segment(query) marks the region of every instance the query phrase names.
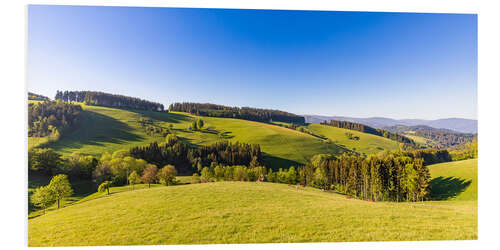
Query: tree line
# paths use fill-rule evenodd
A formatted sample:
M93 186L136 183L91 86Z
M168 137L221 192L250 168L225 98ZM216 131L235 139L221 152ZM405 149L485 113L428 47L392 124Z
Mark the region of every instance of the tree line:
M451 147L450 148L450 154L453 160L455 161L478 158L478 145L477 138L471 142L466 143Z
M51 135L56 138L67 129L79 122L82 109L80 105L75 105L67 103L49 101L45 101L40 103L28 103L28 136L41 137Z
M45 101L50 101L50 99L48 97L41 95L30 92L28 92L28 100Z
M136 158L143 159L150 163L154 164L158 166L162 166L170 164L176 166L177 170L183 174L191 174L197 171L201 171L204 166L221 164L226 165L243 165L250 166L263 165L262 154L259 145L254 145L236 142L235 143L224 141L205 146L200 146L196 148L189 148L187 144L179 139L173 134L168 134L165 142L159 144L155 142L147 146L143 146L135 147L130 150L130 155Z
M28 151L28 168L30 171L39 173L48 176L54 176L60 174L64 174L73 180L90 180L94 171L98 164L98 160L91 156L87 156L76 153L66 157L64 157L50 148L33 148Z
M413 140L405 136L395 133L390 132L386 130L381 129L377 129L363 124L353 122L345 121L331 120L328 122L324 121L320 123L323 125L327 125L335 127L353 130L371 134L384 137L393 140L413 146L417 145Z
M57 90L55 97L56 100L61 100L65 102L82 102L87 105L91 105L106 106L124 108L144 110L153 111L164 111L164 105L159 103L149 101L133 97L94 91L61 91Z
M263 181L315 187L324 190L330 190L355 197L361 199L377 201L421 201L429 198L430 190L430 176L427 165L451 160L446 150L418 150L416 151L396 151L383 153L366 157L347 153L337 157L326 154L320 154L312 157L308 164L301 166L292 166L287 169L272 170L260 165L235 165L212 164L201 169L200 174L194 173L190 183L221 181Z
M170 104L169 109L170 111L185 112L201 116L232 118L263 122L270 122L275 121L291 123L298 123L302 124L305 123L305 118L288 112L278 110L253 108L249 107L232 107L214 104L204 103L195 103L186 102L182 103L176 103Z

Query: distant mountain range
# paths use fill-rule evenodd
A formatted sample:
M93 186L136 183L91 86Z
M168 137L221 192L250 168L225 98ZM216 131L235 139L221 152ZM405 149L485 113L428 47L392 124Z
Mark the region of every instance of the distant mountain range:
M306 115L305 115L304 115L306 123L319 123L323 121L335 120L346 121L354 122L364 124L376 128L381 128L399 125L412 126L423 125L439 129L447 129L459 132L466 133L477 133L478 127L477 120L460 118L449 118L433 120L413 119L400 119L400 120L382 117L360 118L351 117L335 116Z

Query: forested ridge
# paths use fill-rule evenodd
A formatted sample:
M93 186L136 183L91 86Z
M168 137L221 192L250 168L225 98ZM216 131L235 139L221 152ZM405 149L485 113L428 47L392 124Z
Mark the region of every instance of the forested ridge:
M58 90L55 96L55 100L61 100L65 102L82 102L88 105L94 105L115 107L124 108L144 110L155 111L164 111L164 105L159 103L149 101L138 98L121 95L107 93L94 91L60 91Z
M247 107L232 107L214 104L204 103L198 103L185 102L181 103L174 103L169 106L169 111L185 112L197 115L204 116L215 117L234 118L254 121L265 122L275 121L291 123L298 123L302 124L305 123L305 118L294 114L283 111L270 109L262 109Z
M65 133L65 130L78 123L80 114L82 110L81 106L67 103L48 101L37 103L28 103L28 136L41 137L51 135L55 137L59 137L61 133Z
M47 97L42 95L37 94L30 92L28 92L28 100L44 101L48 101L51 99Z
M392 132L401 133L411 132L412 134L426 138L431 140L437 144L435 145L430 145L431 147L444 148L451 147L466 143L469 143L477 139L477 134L463 133L445 129L438 129L421 125L416 126L398 126L386 127L386 129Z
M363 124L346 121L331 120L328 122L325 121L319 124L326 125L341 128L359 131L362 132L384 137L390 139L410 145L415 147L416 143L413 140L405 136L395 133L390 132L386 130L381 129L377 129Z

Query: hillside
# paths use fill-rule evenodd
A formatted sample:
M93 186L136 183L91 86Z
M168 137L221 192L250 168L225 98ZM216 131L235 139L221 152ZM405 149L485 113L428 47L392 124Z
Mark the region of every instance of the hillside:
M29 220L28 225L28 238L29 246L120 245L157 244L183 244L285 242L386 241L411 240L440 240L477 239L477 204L451 201L415 203L370 202L345 198L345 196L310 188L298 189L283 184L240 182L216 182L218 183L199 184L152 188L118 193L79 203Z
M190 144L199 145L205 145L224 140L237 141L256 144L260 144L266 161L272 164L272 168L284 167L305 162L314 155L320 153L338 154L347 151L338 145L325 143L320 139L308 134L269 124L238 119L207 117L199 117L190 114L177 112L158 112L120 109L96 106L82 105L83 109L81 125L49 146L64 155L69 155L74 152L98 156L105 151L111 152L121 149L129 149L136 146L145 145L154 141L163 141L164 137L160 135L148 135L139 122L142 119L150 119L154 121L154 125L165 128L172 124L174 133ZM202 118L205 122L205 129L198 131L187 131L188 126L198 118Z
M359 123L374 127L375 128L381 128L399 125L412 126L420 125L424 125L435 128L440 129L447 129L456 131L464 133L477 133L478 129L477 120L470 119L456 118L449 118L433 120L413 119L394 119L382 117L358 118L354 117L334 116L306 115L304 115L307 123L320 123L324 121L334 120L347 121Z
M310 124L306 127L315 134L321 135L329 139L334 143L345 147L351 150L362 153L367 154L372 154L380 152L384 150L395 150L399 149L399 143L393 140L388 139L383 137L351 130L324 125L316 124ZM358 137L358 140L351 139L346 135L349 133Z
M478 159L471 159L469 160L457 161L431 165L429 167L430 172L433 179L431 181L431 195L433 199L442 200L477 200L477 175Z

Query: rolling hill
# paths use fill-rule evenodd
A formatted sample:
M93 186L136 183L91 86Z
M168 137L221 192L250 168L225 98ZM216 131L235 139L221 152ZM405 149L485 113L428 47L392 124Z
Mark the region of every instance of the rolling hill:
M310 124L306 127L314 133L325 137L331 140L334 144L340 145L349 149L360 153L369 154L374 154L380 152L384 150L395 150L399 149L399 143L393 140L388 139L383 137L357 131L334 127L325 125L315 124ZM358 140L348 139L347 132L359 138Z
M413 119L394 119L382 117L358 118L353 117L335 116L306 115L305 115L306 122L311 123L319 123L323 121L336 120L345 121L349 121L364 124L372 127L379 128L401 125L409 126L424 125L439 129L447 129L456 131L464 133L477 133L478 129L477 120L470 119L456 118L449 118L433 120Z
M132 191L113 190L110 196L100 194L92 198L29 220L28 225L28 246L124 245L244 243L277 242L325 242L350 241L451 240L468 240L477 239L477 203L474 189L468 189L456 199L448 197L447 200L408 203L380 202L370 202L347 198L342 195L311 188L296 188L284 184L243 182L217 182L164 187L147 188ZM433 178L456 175L460 178L470 178L475 174L474 161L463 161L450 165L437 164L431 167Z
M398 149L398 143L385 138L349 130L313 124L308 125L309 129L330 139L334 143L325 143L324 140L305 133L271 124L231 118L199 117L191 114L178 112L159 112L122 109L81 104L83 108L81 124L56 142L50 144L51 148L66 156L75 152L91 155L98 157L105 151L111 152L122 149L129 149L136 146L146 145L152 142L165 140L161 135L149 135L139 123L140 119L150 119L154 121L155 126L166 128L171 124L175 134L187 142L194 145L206 145L223 140L238 141L248 143L259 144L264 154L264 159L275 169L282 167L286 168L292 165L303 164L314 155L321 153L338 154L352 150L368 154L388 150ZM186 130L192 121L200 118L205 121L205 129L198 131L192 131ZM362 139L358 141L349 140L345 135L346 131L356 134ZM32 147L44 139L29 138L29 147Z
M477 175L478 159L471 159L469 160L457 161L437 164L429 166L430 173L433 178L430 183L432 187L431 192L432 199L441 200L477 200L477 183L478 177Z
M264 159L271 164L273 168L286 167L298 164L303 164L315 154L322 153L339 154L347 150L335 144L326 144L323 140L310 135L293 130L269 124L238 119L206 117L199 117L187 113L173 112L168 113L136 110L129 110L96 106L82 105L83 109L82 116L82 122L79 126L56 142L50 144L51 148L64 155L69 155L75 152L92 155L97 157L105 151L111 152L122 149L128 149L132 147L145 145L155 141L164 141L163 137L159 135L148 135L139 122L140 119L150 119L154 121L155 125L166 128L171 124L176 135L187 142L194 145L205 145L224 140L236 141L259 144L264 154ZM202 118L205 122L205 129L198 131L187 131L188 126L198 118ZM34 142L33 138L28 142Z

